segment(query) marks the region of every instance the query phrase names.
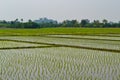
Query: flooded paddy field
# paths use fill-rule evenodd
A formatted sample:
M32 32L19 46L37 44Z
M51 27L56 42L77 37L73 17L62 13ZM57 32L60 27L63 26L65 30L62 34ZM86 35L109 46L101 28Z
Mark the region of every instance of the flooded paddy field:
M1 36L0 39L0 80L119 80L120 78L120 36L116 34L117 35L108 34L110 35L49 35L29 36Z

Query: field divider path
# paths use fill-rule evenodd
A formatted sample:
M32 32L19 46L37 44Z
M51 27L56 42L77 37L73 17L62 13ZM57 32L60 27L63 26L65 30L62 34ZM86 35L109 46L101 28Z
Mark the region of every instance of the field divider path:
M0 50L4 50L17 49L28 49L41 48L47 48L56 47L60 47L58 46L30 46L26 47L10 47L0 48Z
M52 36L45 35L40 37L52 38L58 38L71 39L78 39L91 40L95 40L108 41L116 41L120 42L120 40L107 39L103 39L91 38L79 38L75 37L77 38L73 37L64 37Z
M51 45L49 46L38 46L26 47L22 47L8 48L10 49L19 49L32 48L41 48L54 47L66 47L73 48L84 49L93 50L104 51L111 52L120 53L120 50L109 49L101 48L88 47L80 46L71 45L59 44L50 43L40 42L27 41L19 40L3 39L0 39L0 40L5 41L11 41L16 42L27 43L38 44ZM5 49L5 48L1 48L1 50L4 49ZM6 49L7 49L7 48L6 48Z

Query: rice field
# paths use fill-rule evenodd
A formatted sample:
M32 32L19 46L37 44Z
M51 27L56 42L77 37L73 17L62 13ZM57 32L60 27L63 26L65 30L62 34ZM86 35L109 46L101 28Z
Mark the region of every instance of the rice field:
M63 38L61 37L66 38L73 38L78 39L76 38L80 39L78 38L82 39L80 38L87 39L98 39L107 40L105 39L110 40L120 40L120 36L115 35L117 36L113 35L114 36L105 35L101 36L103 35L91 35L93 36L89 35L49 35L47 36L58 37Z
M104 35L100 34L102 35L49 35L29 36L1 36L0 39L0 80L120 80L120 39L119 34L113 35L112 34Z
M61 44L59 45L63 44L66 45L79 46L86 47L97 48L112 49L116 50L120 50L120 41L110 41L108 40L109 41L104 40L106 41L100 39L98 40L81 39L71 39L67 38L69 39L57 37L52 38L54 37L50 38L52 37L41 36L37 37L39 36L35 37L31 36L33 37L27 37L27 38L23 36L20 37L4 37L7 39L18 40L23 41L24 40L25 41L36 42L40 43L38 42L42 43L55 44L59 44L57 45Z
M0 48L5 48L18 47L26 47L30 46L28 47L33 46L44 46L46 45L41 45L43 44L39 45L35 44L23 43L18 42L6 41L0 41Z

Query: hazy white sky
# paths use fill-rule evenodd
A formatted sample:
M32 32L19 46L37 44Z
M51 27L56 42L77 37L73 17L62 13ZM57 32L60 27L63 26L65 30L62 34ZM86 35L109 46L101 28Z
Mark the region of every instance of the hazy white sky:
M66 20L67 19L78 19L76 20L87 19L85 18L92 20L97 19L101 20L103 19L107 19L111 21L119 21L120 19L120 0L0 0L0 20L13 20L17 18L21 19L22 17L25 20L32 19L32 20L41 18L42 17L46 17L60 21Z

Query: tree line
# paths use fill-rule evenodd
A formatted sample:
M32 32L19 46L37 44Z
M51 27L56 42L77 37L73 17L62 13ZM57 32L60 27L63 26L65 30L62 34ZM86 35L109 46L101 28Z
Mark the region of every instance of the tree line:
M86 28L120 28L120 21L118 22L109 22L109 21L105 19L101 20L103 21L95 20L91 22L90 20L86 19L82 19L80 22L76 20L65 20L62 22L54 22L56 23L52 22L48 22L36 23L35 21L29 20L27 22L23 22L23 19L18 20L18 19L13 20L15 21L11 21L1 20L0 23L0 28L39 28L54 27L79 27L83 28L81 27Z

